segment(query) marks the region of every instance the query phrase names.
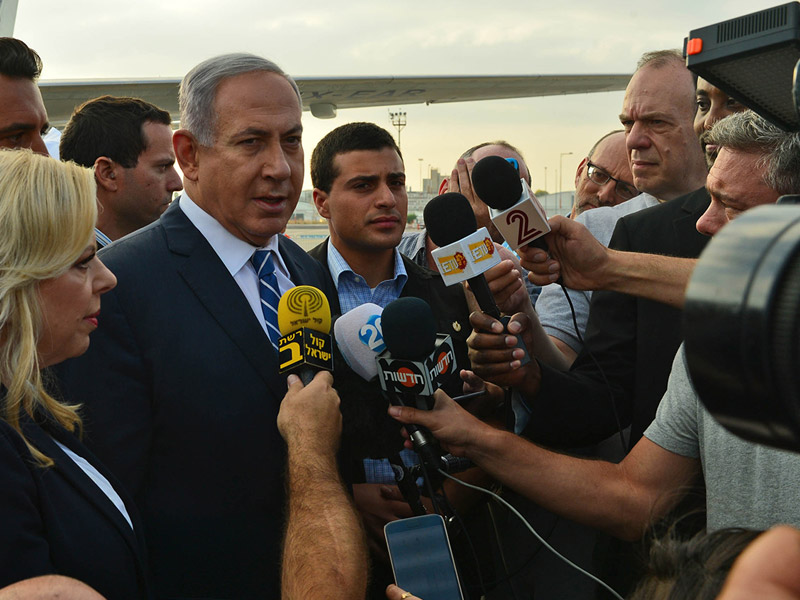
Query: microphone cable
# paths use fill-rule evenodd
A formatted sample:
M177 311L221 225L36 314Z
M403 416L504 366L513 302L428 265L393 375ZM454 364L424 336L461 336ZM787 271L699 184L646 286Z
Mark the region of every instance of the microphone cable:
M603 581L579 566L561 554L546 541L530 524L519 512L519 511L504 499L490 490L462 481L439 469L440 474L468 488L487 494L503 505L519 518L525 526L536 538L543 546L549 550L556 556L570 566L604 588L617 600L625 600L616 591Z
M628 450L628 445L625 439L621 422L616 406L614 393L605 373L594 355L585 343L577 322L576 312L568 291L563 283L559 283L568 303L576 335L581 344L600 374L608 391L611 408L617 428L623 454L627 454Z

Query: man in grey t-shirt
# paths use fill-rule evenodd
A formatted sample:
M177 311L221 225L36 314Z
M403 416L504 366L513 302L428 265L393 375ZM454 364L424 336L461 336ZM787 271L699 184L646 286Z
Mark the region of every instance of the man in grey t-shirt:
M709 530L744 526L757 529L765 529L777 523L787 522L800 525L800 503L797 498L800 487L800 454L776 449L744 440L728 431L713 418L700 401L689 377L683 345L675 357L667 391L660 404L654 421L644 434L646 438L671 453L700 461L705 478L706 488L707 525Z

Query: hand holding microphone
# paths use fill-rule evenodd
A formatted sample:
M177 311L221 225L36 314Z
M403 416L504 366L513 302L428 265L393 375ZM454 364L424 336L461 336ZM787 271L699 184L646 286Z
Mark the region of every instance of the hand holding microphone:
M432 254L447 285L466 279L480 307L481 311L500 322L505 327L509 320L502 317L483 273L501 262L500 255L496 250L486 228L476 231L476 220L471 207L465 197L456 193L448 193L436 197L427 204L424 211L426 226L432 241L439 246ZM447 266L460 254L465 265L460 270L460 279L454 278L448 279ZM523 365L531 360L520 338L518 348L524 352ZM474 240L482 238L482 243Z
M453 285L466 280L470 287L482 311L498 319L501 315L482 273L501 262L487 228L477 229L477 223L469 202L463 195L451 192L435 197L425 206L424 217L428 234L433 242L440 247L432 252L433 259L446 285Z

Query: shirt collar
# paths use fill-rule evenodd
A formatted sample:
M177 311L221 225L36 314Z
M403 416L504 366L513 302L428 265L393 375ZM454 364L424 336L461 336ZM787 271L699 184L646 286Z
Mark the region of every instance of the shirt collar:
M213 217L191 200L187 193L183 192L179 201L179 207L212 247L232 277L250 260L255 250L259 249L232 234ZM281 269L284 274L289 274L278 250L278 235L273 235L261 249L272 251L273 255L277 260L276 268Z
M360 277L360 275L354 272L344 258L331 242L329 237L327 243L328 250L327 259L329 270L336 287L338 291L340 277L345 273L349 273ZM394 250L394 271L392 280L400 284L404 284L407 279L407 273L401 255L396 247Z
M106 246L112 243L112 241L110 238L97 228L95 228L95 232L97 245L101 248Z

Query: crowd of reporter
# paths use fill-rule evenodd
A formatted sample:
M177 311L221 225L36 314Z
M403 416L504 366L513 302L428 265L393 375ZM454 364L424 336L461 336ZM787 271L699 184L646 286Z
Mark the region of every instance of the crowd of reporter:
M466 391L485 388L490 399L504 397L501 387L514 391L514 422L503 425L477 417L439 390L432 411L391 405L387 413L400 423L426 426L446 451L470 459L486 476L555 513L626 540L639 540L701 479L706 487L707 530L667 547L653 546L650 571L629 597L715 597L734 566L720 597L796 597L798 585L772 556L796 559L797 530L781 527L756 538L757 532L782 523L800 526L795 493L800 482L800 457L738 439L710 418L691 385L676 325L688 280L702 244L692 235L647 232L674 227L673 211L703 235L712 235L742 211L800 190L800 135L784 132L754 113L729 104L709 117L717 89L694 81L679 55L669 51L645 55L627 89L622 114L628 170L597 167L605 155L592 149L575 176L588 206L619 193L613 206L549 220L548 251L524 246L486 274L498 305L511 317L507 327L477 309L469 316L469 367L462 374ZM7 101L0 113L0 192L0 443L0 536L0 598L70 598L229 597L279 593L285 598L364 597L368 583L367 543L359 511L350 496L352 480L337 459L343 426L335 374L321 373L307 384L269 372L265 396L274 400L269 476L286 484L285 516L272 515L268 542L283 549L264 553L281 564L240 564L242 571L279 574L236 583L240 592L227 592L198 570L202 556L185 572L172 572L162 559L192 543L190 537L153 542L171 528L159 511L152 463L134 472L116 451L83 444L82 404L107 401L100 392L64 402L48 368L85 354L95 328L128 332L113 343L141 346L142 339L120 304L146 301L121 278L135 271L129 260L154 260L153 236L162 236L169 251L189 256L199 242L173 237L185 218L198 226L216 252L219 226L252 247L271 249L280 287L315 281L333 298L339 281L329 283L323 267L279 237L296 202L302 177L299 92L291 79L270 62L243 54L216 58L198 66L186 86L208 84L202 77L212 72L210 114L194 108L196 98L182 88L184 127L175 135L175 154L167 158L165 174L177 157L185 178L187 217L177 217L177 203L153 227L113 244L102 254L121 266L120 287L106 318L100 301L118 282L97 256L100 172L43 156L47 117L35 82L42 67L37 55L17 40L1 39L0 92ZM557 279L574 292L592 292L577 349L558 337L530 285L555 287ZM252 147L262 142L268 154L275 134L284 158L269 164L271 187L266 217L234 203L255 190L228 190L229 169L254 181ZM151 349L126 349L118 369L140 386L143 399L169 375L150 363ZM389 145L391 194L374 200L375 206L394 217L379 227L393 234L383 256L399 257L394 203L402 202L402 157ZM632 425L620 462L584 459L553 451L602 441ZM126 431L133 445L177 445L164 454L193 456L196 450L162 434L157 428ZM458 161L449 184L468 195L476 214L485 210L471 186L472 154ZM352 241L334 223L333 191L320 189L314 197L331 223L331 243ZM92 386L113 373L67 368L59 377ZM269 131L238 140L249 119L263 119ZM133 165L108 171L102 183L112 189ZM230 113L216 112L215 95L238 104ZM640 192L638 210L626 211L630 187ZM125 404L103 409L114 419L130 415ZM167 275L192 279L191 267L181 264ZM108 355L97 351L82 363L96 368ZM141 422L155 420L160 406L151 401ZM423 263L431 250L425 238L415 247ZM386 598L415 598L390 584ZM172 178L161 183L170 193L182 187ZM533 360L523 365L519 337ZM172 422L186 406L177 405L168 416ZM638 234L647 235L649 245L636 246ZM339 152L384 152L379 148ZM176 483L160 481L166 493ZM232 550L241 540L225 540Z

